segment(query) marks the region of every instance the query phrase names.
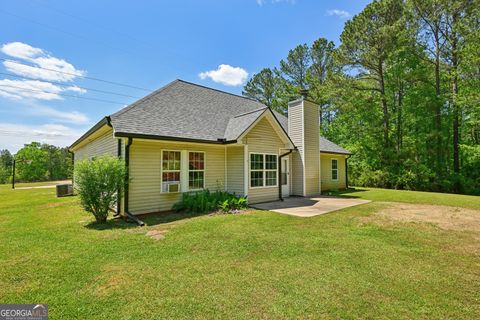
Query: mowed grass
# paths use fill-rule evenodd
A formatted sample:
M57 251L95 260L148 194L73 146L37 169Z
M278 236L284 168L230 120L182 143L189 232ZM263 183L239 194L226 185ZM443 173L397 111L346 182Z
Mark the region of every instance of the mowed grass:
M480 210L480 197L478 196L463 195L443 193L425 192L402 190L357 187L353 189L341 192L340 195L344 196L355 197L375 201L399 202L438 205L451 206L463 208L468 208Z
M380 318L409 319L415 318L476 319L480 318L480 237L478 233L447 231L430 224L410 223L383 224L375 222L375 213L384 205L376 202L312 218L300 218L260 211L237 215L202 216L190 218L177 215L147 219L148 227L143 228L117 221L101 226L92 224L92 218L80 208L76 197L56 199L52 189L11 190L7 186L0 186L0 303L48 303L51 319L104 319L221 318L238 319L265 318L333 318L337 319ZM154 240L146 236L146 231L153 230L169 230L163 240ZM414 196L423 199L421 193Z

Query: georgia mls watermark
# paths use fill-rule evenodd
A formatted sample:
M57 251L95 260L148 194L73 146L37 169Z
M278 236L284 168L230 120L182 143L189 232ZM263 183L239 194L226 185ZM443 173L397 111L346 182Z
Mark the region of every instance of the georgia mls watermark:
M44 304L0 304L0 320L44 320L48 319L48 305Z

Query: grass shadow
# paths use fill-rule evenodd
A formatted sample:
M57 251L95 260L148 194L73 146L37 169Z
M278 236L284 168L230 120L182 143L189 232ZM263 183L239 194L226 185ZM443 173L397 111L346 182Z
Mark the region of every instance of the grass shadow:
M144 221L148 226L169 223L177 221L182 220L193 218L201 216L209 215L211 213L203 213L181 212L170 212L166 213L154 213L143 215L138 216L140 220Z
M360 195L352 195L352 193L359 193L368 191L367 189L349 188L348 189L340 191L335 194L335 196L345 198L352 198L356 199L357 198L361 198Z
M201 216L209 215L209 213L194 213L188 212L182 213L172 212L162 213L151 213L147 214L137 215L137 217L147 225L145 226L153 226L163 224L171 223L177 221L188 219ZM120 229L128 229L140 227L136 222L130 220L126 220L122 217L116 217L118 218L109 219L104 223L100 223L93 221L84 226L85 228L90 229L101 231L105 230Z
M133 228L138 226L136 223L132 222L128 222L123 219L113 218L114 219L110 219L103 223L93 221L84 226L86 227L85 228L99 231L115 229L126 229Z
M292 196L287 199L283 201L278 200L274 201L267 202L254 204L249 207L258 210L269 210L282 209L302 207L311 206L315 205L319 201L303 197Z

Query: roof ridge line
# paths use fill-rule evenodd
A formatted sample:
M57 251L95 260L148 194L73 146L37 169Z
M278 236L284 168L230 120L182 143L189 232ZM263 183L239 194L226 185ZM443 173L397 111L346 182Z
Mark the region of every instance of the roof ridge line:
M231 118L230 119L239 117L247 115L253 113L257 112L261 110L264 110L268 108L267 106L253 110L240 114L236 115Z
M209 87L199 84L195 83L180 79L175 80L177 81L184 82L184 83L197 86L203 88L215 91L222 93L231 95L236 97L245 99L256 102L260 104L262 104L262 103L252 98L247 97L229 92L214 88Z

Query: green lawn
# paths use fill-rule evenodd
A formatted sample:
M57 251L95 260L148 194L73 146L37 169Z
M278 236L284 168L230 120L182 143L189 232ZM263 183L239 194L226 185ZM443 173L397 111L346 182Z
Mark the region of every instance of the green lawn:
M410 319L414 318L475 319L480 318L480 234L470 231L446 231L431 224L413 223L376 223L375 212L385 205L374 201L400 201L465 205L474 208L480 208L480 199L451 195L447 197L424 193L407 193L374 189L349 194L375 200L371 203L313 218L300 218L260 211L239 215L223 215L188 218L177 215L147 219L148 227L142 228L115 220L101 227L91 223L93 219L79 208L77 197L54 198L54 189L11 190L8 186L0 186L0 303L48 303L51 319L237 318L333 318L337 319L380 318ZM151 229L168 230L164 240L154 240L144 234Z
M348 190L340 193L341 195L354 197L358 197L364 199L376 201L386 201L411 203L430 204L451 206L476 209L480 210L480 196L474 196L443 193L424 192L401 190L397 190L373 188L365 188L361 187L354 190Z

